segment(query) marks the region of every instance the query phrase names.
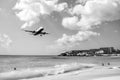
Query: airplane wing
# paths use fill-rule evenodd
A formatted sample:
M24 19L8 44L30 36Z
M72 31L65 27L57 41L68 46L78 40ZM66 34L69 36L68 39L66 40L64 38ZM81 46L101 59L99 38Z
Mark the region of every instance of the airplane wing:
M35 32L35 31L23 30L26 32L36 33Z

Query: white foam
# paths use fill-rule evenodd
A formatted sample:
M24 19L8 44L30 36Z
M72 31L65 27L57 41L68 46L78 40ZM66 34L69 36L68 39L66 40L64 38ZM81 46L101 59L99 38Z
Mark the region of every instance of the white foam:
M85 68L87 68L92 66L94 65L85 65L81 64L83 65L76 63L70 63L72 64L67 64L57 65L51 68L47 68L41 69L42 68L29 69L25 69L17 71L13 71L9 72L0 73L0 80L8 80L21 79L34 78L39 77L43 77L51 75L54 75L61 74L73 71L79 70Z

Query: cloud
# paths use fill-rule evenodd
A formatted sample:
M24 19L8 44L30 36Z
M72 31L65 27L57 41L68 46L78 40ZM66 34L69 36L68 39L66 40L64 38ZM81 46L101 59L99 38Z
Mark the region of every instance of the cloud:
M109 22L113 21L120 20L120 0L77 0L76 5L72 8L69 9L68 12L71 16L72 17L67 17L63 18L62 25L66 28L72 30L77 30L78 32L77 34L69 36L65 34L64 33L63 37L57 40L58 44L67 45L69 46L73 44L76 45L77 45L81 42L87 40L92 36L96 36L101 34L98 34L100 33L94 32L91 30L97 28L97 25L99 25L105 22Z
M19 0L16 4L13 9L16 10L21 10L18 12L16 12L16 15L20 20L25 22L25 24L23 24L21 28L25 28L31 26L32 26L40 21L40 17L44 15L48 15L52 13L53 11L57 11L60 12L64 10L66 7L67 9L67 3L58 3L58 0Z
M79 45L80 42L88 40L91 36L99 36L100 34L95 32L89 31L80 31L75 35L71 35L71 36L64 34L63 34L62 38L58 39L57 42L59 45L64 45L65 46L72 47L76 45Z
M73 8L71 9L69 13L74 16L66 19L65 17L63 20L63 26L67 28L71 29L71 27L73 28L72 29L88 30L93 29L93 27L96 27L94 26L101 24L103 22L107 22L111 21L120 20L120 1L118 0L88 0L84 6L80 4L78 4ZM75 22L72 24L71 25L73 26L70 26L69 27L69 22L72 18L73 21L73 17ZM80 17L80 19L79 19L76 17ZM65 24L68 23L68 25Z
M0 34L0 44L2 47L6 47L11 46L9 45L13 42L12 41L9 37L8 35L4 34Z
M63 19L62 24L64 27L72 30L78 30L79 28L76 23L78 22L78 17L74 16L72 17L67 17Z
M86 2L91 0L76 0L76 3L78 3L82 5L85 5Z

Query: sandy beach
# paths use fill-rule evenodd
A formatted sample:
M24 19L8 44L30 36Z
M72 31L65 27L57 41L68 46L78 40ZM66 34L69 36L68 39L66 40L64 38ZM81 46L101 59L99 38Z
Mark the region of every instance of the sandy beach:
M41 77L40 78L38 77L39 78L27 79L21 79L24 80L120 80L120 69L118 65L113 65L111 66L94 66L94 67L90 69L84 70L75 71L70 73L60 74L51 76Z
M21 79L24 80L120 80L120 69L110 69L107 67L108 68L104 68L100 67L102 68L91 69L82 71L78 71L70 73L62 74L51 76L37 78L29 79Z

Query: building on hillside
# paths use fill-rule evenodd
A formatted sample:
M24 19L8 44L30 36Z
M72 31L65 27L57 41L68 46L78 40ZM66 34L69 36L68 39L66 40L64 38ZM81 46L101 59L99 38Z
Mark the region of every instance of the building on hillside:
M113 47L104 47L99 49L104 51L104 54L111 54L116 51L115 50Z
M68 51L64 53L61 53L60 56L101 56L108 55L117 54L118 53L119 55L120 50L116 50L112 47L105 47L97 49L83 50L74 50Z

